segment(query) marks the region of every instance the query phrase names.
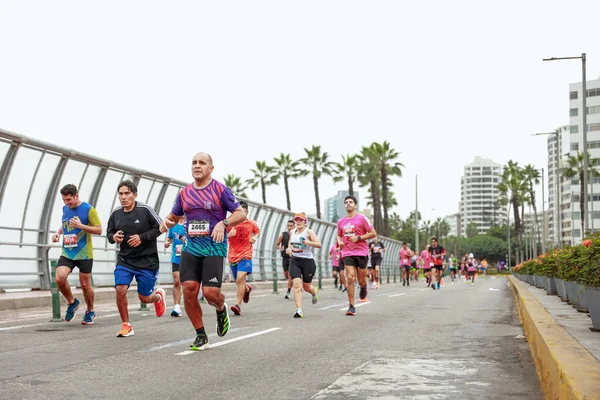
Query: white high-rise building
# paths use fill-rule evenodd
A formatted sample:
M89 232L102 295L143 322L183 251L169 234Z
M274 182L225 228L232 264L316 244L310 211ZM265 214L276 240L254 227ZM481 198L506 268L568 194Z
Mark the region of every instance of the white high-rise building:
M563 241L567 243L576 244L581 242L583 229L581 225L581 216L579 203L581 190L579 179L575 178L566 183L566 190L563 197L563 226L568 227L563 234ZM587 81L586 105L587 119L587 134L588 150L590 154L590 160L600 160L600 79ZM569 112L570 120L569 127L570 135L570 154L575 155L583 150L583 134L582 86L581 82L569 84L570 108ZM594 178L588 173L589 180L592 184L588 189L588 197L589 227L593 230L600 230L600 178ZM600 173L600 162L596 161L595 163L590 162L590 166L594 165Z
M577 244L581 242L583 229L581 225L580 198L581 187L578 176L571 179L564 178L563 170L567 165L567 155L577 156L583 149L583 137L582 82L569 84L569 125L563 128L559 128L558 147L555 134L548 137L548 171L549 205L548 216L549 240L555 244L557 232L563 244ZM590 160L600 159L600 79L587 81L586 93L587 123L587 138ZM591 191L588 185L588 211L591 218L589 225L591 229L596 230L600 229L600 178L589 177L589 182L592 182ZM558 166L560 173L561 190L560 217L560 225L555 223L556 207L556 148L560 149L558 156ZM590 166L594 164L600 173L600 162L591 162Z
M471 222L476 223L479 233L484 234L494 224L501 224L503 217L506 218L505 213L498 203L499 197L499 191L496 187L501 180L502 170L501 165L493 162L492 160L479 157L475 157L474 161L464 167L464 174L461 179L460 226L461 224L461 233L464 237L467 228Z
M444 217L444 219L448 224L450 228L450 230L447 236L451 236L458 237L460 233L460 213L457 213Z

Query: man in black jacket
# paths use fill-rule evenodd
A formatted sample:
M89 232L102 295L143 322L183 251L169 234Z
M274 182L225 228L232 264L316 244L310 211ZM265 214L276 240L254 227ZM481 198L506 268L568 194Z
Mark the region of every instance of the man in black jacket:
M136 201L137 193L137 187L133 182L126 180L118 184L118 195L121 206L113 211L109 219L107 229L107 239L112 244L116 243L120 246L117 265L114 272L116 292L116 301L122 321L121 330L117 333L117 337L125 337L134 335L134 329L129 322L127 292L134 277L136 278L138 295L141 302L154 304L157 317L163 316L166 308L165 293L162 288L155 289L159 268L159 260L156 238L161 235L160 228L161 219L151 207Z

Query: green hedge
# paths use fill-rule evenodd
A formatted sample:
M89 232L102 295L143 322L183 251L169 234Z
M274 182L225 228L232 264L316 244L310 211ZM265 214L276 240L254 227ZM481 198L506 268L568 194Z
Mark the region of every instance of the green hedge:
M526 261L513 268L513 271L520 274L535 275L553 277L569 281L574 281L589 286L596 287L600 287L600 232L589 236L579 245L551 251L532 260Z

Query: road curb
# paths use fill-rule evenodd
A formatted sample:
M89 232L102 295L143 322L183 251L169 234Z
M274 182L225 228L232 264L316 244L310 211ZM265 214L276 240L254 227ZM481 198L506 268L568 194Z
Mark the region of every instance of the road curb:
M600 362L591 354L564 329L558 323L530 292L526 284L513 277L508 277L515 298L518 311L535 363L542 388L547 399L575 399L579 400L600 399Z

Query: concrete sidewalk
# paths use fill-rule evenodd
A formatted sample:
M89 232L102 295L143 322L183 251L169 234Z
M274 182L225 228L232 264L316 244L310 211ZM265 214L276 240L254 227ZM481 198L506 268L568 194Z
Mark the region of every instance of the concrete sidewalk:
M52 296L50 290L41 291L37 290L35 291L22 291L16 292L0 293L0 311L5 310L16 310L28 308L43 307L52 307ZM115 289L112 287L101 287L99 288L94 288L95 298L95 302L115 301ZM255 290L265 293L268 292L273 293L273 281L256 281L250 283ZM222 283L222 292L228 295L236 293L236 287L235 283ZM277 282L277 292L284 295L287 289L287 281L282 280ZM136 286L132 285L128 293L128 299L132 300L137 299L137 295ZM168 296L171 296L172 290L172 285L157 285L165 290ZM83 301L82 290L80 288L72 290L74 295ZM322 279L322 284L329 286L333 284L333 278ZM61 307L66 307L67 303L63 296L59 295ZM319 280L315 279L312 284L317 286Z
M547 398L556 399L600 399L600 334L590 331L591 321L587 315L580 313L570 306L562 302L558 296L547 295L545 290L536 288L511 276L509 280L515 296L520 318L534 359L543 390Z

